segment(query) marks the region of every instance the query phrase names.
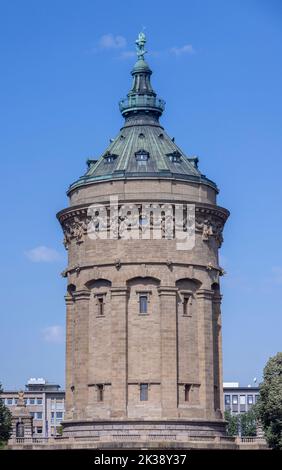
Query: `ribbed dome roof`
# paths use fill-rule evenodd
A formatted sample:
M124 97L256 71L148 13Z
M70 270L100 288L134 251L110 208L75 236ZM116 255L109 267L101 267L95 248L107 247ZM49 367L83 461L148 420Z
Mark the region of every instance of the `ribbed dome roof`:
M183 179L206 184L216 188L215 184L199 172L198 165L198 159L194 157L187 157L167 134L159 122L159 118L163 111L165 105L164 101L159 99L151 86L150 77L152 73L144 58L145 34L141 32L136 42L138 59L131 73L133 77L133 85L126 98L119 103L121 112L125 119L125 123L121 130L98 160L89 160L87 173L70 186L70 190L79 186L105 180L135 178L156 178Z

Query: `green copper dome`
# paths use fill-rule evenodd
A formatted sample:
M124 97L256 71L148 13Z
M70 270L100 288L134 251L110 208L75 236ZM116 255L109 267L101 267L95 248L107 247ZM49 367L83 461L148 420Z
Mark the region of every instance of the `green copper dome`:
M179 179L206 184L216 189L216 185L201 174L198 168L198 159L194 157L188 157L183 152L168 135L160 124L159 119L165 107L165 102L157 96L151 85L151 80L152 71L144 59L146 39L144 33L140 33L136 43L138 59L132 70L133 84L126 98L120 101L119 105L122 115L125 119L124 125L116 137L101 156L96 160L89 160L87 173L69 187L69 191L83 185L91 184L105 180L158 178Z

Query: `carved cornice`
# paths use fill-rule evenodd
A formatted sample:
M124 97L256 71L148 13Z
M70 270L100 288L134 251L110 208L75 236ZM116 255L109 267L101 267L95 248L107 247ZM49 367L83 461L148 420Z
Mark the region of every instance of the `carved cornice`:
M230 213L225 209L218 206L204 205L201 203L195 203L195 218L196 216L195 227L196 233L201 233L203 241L207 242L212 238L214 238L220 248L223 241L223 236L222 234L225 223ZM64 240L63 242L66 249L68 249L69 243L73 240L77 244L83 243L87 232L88 225L92 218L87 214L90 204L68 208L58 213L57 217L61 224L64 234ZM183 204L183 201L179 202L175 201L169 202L174 208L176 205ZM133 202L140 210L142 206L142 202ZM152 203L165 204L165 201L152 201ZM130 201L120 201L120 204L130 204ZM109 203L105 205L107 211L111 211ZM103 228L107 231L107 226ZM185 215L184 217L184 225L185 223ZM117 265L118 270L120 266Z
M67 277L68 274L73 274L83 270L88 269L94 269L93 278L98 279L104 276L100 270L102 268L116 267L116 261L113 262L103 263L90 264L86 264L78 266L71 266L63 271L64 275L63 277ZM216 272L220 276L226 274L221 267L215 266L210 263L208 265L200 264L192 263L194 264L188 264L179 262L175 262L171 261L171 267L183 267L190 270L190 272L187 272L187 277L192 278L194 277L194 268L199 269L206 270L210 272ZM145 277L150 276L150 272L148 268L151 266L167 266L167 261L148 261L146 262L137 260L133 262L128 262L120 260L120 264L124 267L138 265L141 269L140 276Z

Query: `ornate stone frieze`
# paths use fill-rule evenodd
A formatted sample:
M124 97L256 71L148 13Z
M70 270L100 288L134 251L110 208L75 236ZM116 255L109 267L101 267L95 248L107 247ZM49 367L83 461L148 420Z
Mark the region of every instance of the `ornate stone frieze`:
M220 248L223 241L222 233L225 222L228 216L228 212L222 208L214 209L209 207L199 206L195 206L195 213L196 218L195 225L196 232L201 233L202 241L209 242L211 238L214 238ZM71 241L73 241L77 244L83 244L88 227L93 226L93 220L88 213L88 207L80 208L68 209L60 213L58 216L64 232L64 245L67 250ZM173 238L173 225L175 221L175 206L180 204L171 204L172 210L168 217L166 213L165 226L171 228L171 236L167 238ZM123 229L124 221L124 207L122 212L118 215L118 224L114 224L118 229L119 234L114 237L119 238ZM113 235L111 220L102 227L100 223L100 230L107 230ZM183 231L188 230L188 222L184 204L183 223ZM142 217L142 204L139 203L134 206L134 211L138 213L141 221ZM148 225L148 229L158 222L151 214L150 220ZM107 214L110 214L110 207L105 205ZM165 222L161 220L160 227L162 229ZM145 229L142 225L142 231Z
M63 213L59 216L59 220L62 226L64 234L64 238L63 243L67 250L72 239L78 244L83 243L85 234L86 234L88 225L90 219L87 214L87 207L82 209L68 210Z

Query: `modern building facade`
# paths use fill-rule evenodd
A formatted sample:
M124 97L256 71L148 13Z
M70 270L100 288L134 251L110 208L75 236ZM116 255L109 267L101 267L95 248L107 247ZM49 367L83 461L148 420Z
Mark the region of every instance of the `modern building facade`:
M137 41L137 61L132 71L133 84L126 98L120 102L120 111L125 121L117 136L98 159L89 160L87 173L69 187L68 194L71 205L57 214L64 233L64 243L68 253L68 265L64 273L67 280L66 308L67 312L66 387L66 410L63 426L63 437L121 441L130 439L137 441L182 441L194 436L225 436L222 391L221 303L220 278L223 272L218 263L218 252L223 240L222 233L229 211L217 205L218 187L199 171L198 158L186 155L166 132L159 121L165 106L164 101L158 98L151 85L151 70L145 60L145 36L141 32ZM178 229L190 240L185 249L177 237ZM179 221L178 213L181 209L183 217Z
M233 415L248 412L257 401L259 396L259 388L254 386L240 386L238 382L228 383L227 382L223 384L224 402L224 411L229 411Z
M58 435L60 431L61 422L64 418L65 406L65 392L60 390L60 385L48 383L45 379L35 379L29 379L25 387L24 398L27 410L33 418L33 435L40 437L50 437ZM1 396L5 403L11 411L13 413L18 403L18 395L19 391L15 390L5 390Z

